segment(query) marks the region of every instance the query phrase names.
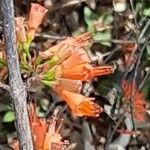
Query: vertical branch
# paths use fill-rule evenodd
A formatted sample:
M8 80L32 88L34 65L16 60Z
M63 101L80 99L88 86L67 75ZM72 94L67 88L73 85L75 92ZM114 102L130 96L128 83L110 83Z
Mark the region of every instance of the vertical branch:
M26 98L26 92L25 87L21 78L20 68L19 66L18 55L16 49L16 39L15 34L14 15L14 9L13 0L0 0L0 4L1 12L3 16L3 23L5 38L6 49L7 57L7 61L9 73L9 79L10 89L12 100L14 107L16 119L16 128L21 150L33 150L32 140L30 130L28 115L27 109Z

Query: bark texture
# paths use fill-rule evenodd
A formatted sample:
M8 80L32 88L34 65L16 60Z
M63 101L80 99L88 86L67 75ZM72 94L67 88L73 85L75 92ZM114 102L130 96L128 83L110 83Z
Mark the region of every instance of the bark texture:
M15 121L17 133L20 145L20 149L23 150L33 150L32 140L30 130L28 114L27 110L26 97L26 92L25 87L21 78L20 68L19 65L18 57L16 45L15 29L14 18L14 9L13 0L0 0L0 4L1 12L3 16L3 24L5 39L6 49L7 57L7 61L9 73L10 95L11 93L12 101L14 107L16 119Z

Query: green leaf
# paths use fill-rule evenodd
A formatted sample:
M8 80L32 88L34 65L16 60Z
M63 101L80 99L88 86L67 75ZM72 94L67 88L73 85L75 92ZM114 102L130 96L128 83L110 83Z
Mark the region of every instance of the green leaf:
M85 7L84 10L84 16L88 18L90 18L92 14L91 8L90 10L88 7Z
M49 87L53 87L51 86L55 84L55 81L51 81L43 80L41 82L45 85Z
M94 35L93 40L94 38L94 41L100 42L102 44L107 46L111 46L111 42L109 41L111 38L112 37L111 32L107 31L103 31L105 32L98 32Z
M143 11L143 15L148 16L150 17L150 8L145 8Z
M55 71L56 73L55 69L52 69L48 71L43 77L44 80L53 81L55 80Z
M11 122L15 119L14 112L13 111L10 111L6 112L2 119L3 122Z
M88 26L88 28L92 26L93 26L93 21L97 19L98 17L99 16L90 9L91 8L85 7L84 10L84 19L86 23Z
M106 25L110 25L113 21L114 19L112 15L108 14L104 17L104 22Z

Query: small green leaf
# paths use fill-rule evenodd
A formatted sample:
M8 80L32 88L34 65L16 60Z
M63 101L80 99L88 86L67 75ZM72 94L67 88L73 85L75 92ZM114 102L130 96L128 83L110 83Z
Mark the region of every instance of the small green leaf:
M55 69L52 69L48 71L43 77L44 80L53 81L55 80Z
M109 14L104 17L104 22L106 25L110 25L113 21L114 19L112 15Z
M2 121L5 122L11 122L15 119L14 112L12 111L8 111L8 113L7 111L3 117Z
M84 19L86 23L88 26L88 28L92 26L93 26L93 21L97 19L98 17L99 16L90 9L91 8L85 7L84 10Z
M51 81L44 80L40 81L46 86L50 87L55 84L55 81Z
M92 15L92 10L90 8L86 7L84 9L84 15L86 18L90 18Z
M150 8L145 8L143 11L143 15L148 16L150 17Z
M94 35L93 39L94 37L94 41L100 42L102 44L107 46L111 46L111 42L108 40L110 40L112 35L111 36L111 32L107 31L103 31L105 32L98 32Z

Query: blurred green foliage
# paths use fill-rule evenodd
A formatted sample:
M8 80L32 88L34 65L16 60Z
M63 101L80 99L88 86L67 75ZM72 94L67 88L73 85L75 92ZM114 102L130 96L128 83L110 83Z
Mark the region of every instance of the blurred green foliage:
M111 45L110 39L112 38L111 28L111 24L112 24L114 19L111 13L111 12L108 11L104 12L99 13L101 12L92 11L90 8L86 7L84 9L84 19L87 26L87 29L86 30L93 33L93 37L94 41L99 42L104 45L108 46L112 46Z

